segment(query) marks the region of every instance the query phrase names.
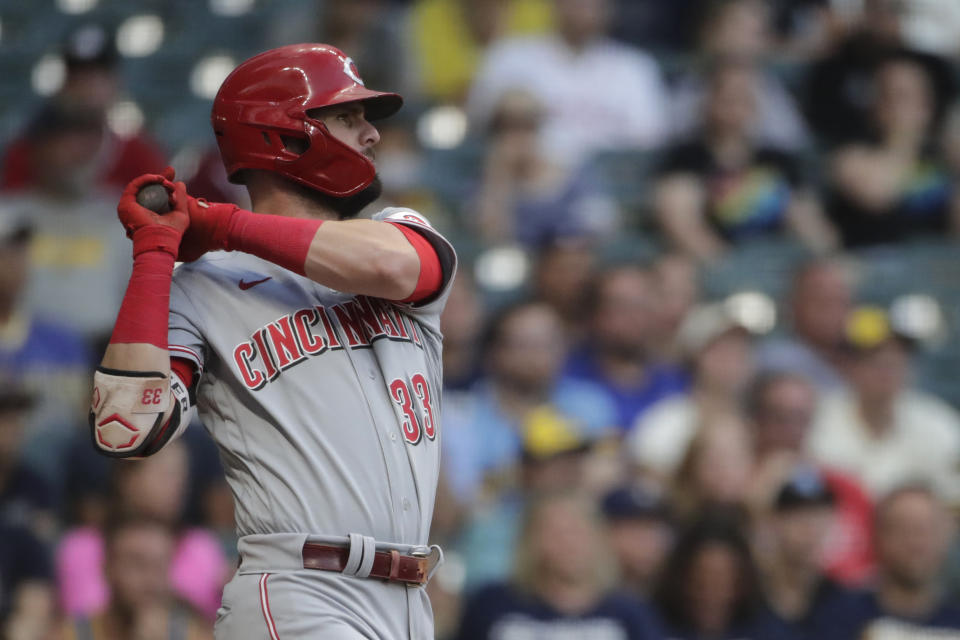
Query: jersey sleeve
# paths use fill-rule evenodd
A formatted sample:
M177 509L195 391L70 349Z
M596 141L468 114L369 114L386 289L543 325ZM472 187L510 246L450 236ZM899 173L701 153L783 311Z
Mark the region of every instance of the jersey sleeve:
M415 303L396 303L404 307L407 313L417 318L439 332L439 316L445 305L450 292L457 268L457 256L450 242L434 229L424 216L410 209L404 208L387 208L372 217L378 221L385 221L405 226L418 232L428 241L437 253L442 272L441 288L433 296Z
M203 372L206 352L206 345L198 325L200 316L195 307L187 295L175 272L171 287L168 338L168 347L171 357L187 360L195 366L197 375Z

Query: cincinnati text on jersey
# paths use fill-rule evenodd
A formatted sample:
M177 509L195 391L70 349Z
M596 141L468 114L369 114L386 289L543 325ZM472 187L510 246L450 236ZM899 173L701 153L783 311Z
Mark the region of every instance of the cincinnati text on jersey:
M293 313L285 315L256 330L248 340L237 345L233 351L234 362L245 385L252 390L258 390L279 377L283 371L305 361L308 357L320 355L329 350L369 348L375 340L384 339L412 343L423 349L419 326L395 306L382 300L359 296L331 307L317 306L300 309Z

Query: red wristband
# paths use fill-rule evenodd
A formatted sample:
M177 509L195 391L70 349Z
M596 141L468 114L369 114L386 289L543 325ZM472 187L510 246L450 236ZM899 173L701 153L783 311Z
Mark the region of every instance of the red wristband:
M157 224L141 227L132 234L134 259L141 253L160 250L169 254L175 258L177 255L182 235L181 231L169 226Z
M240 209L232 217L228 234L228 250L237 250L252 254L301 275L305 275L305 263L311 243L323 221L314 219L295 218L255 213Z
M164 250L150 250L136 254L128 286L109 343L147 343L167 350L168 324L170 289L174 264L174 256Z

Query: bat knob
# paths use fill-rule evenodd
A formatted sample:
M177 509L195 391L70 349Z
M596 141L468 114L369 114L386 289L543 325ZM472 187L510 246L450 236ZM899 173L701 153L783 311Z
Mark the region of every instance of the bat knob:
M169 194L165 187L160 184L150 184L140 189L137 194L136 199L138 204L158 214L165 214L170 211Z

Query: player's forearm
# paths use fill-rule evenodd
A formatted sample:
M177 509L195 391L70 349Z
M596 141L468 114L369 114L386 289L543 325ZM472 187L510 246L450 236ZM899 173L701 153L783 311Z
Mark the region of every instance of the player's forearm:
M127 371L169 373L169 354L167 350L167 334L170 292L174 259L172 255L163 251L149 251L136 255L130 279L109 344L100 365L109 369Z

